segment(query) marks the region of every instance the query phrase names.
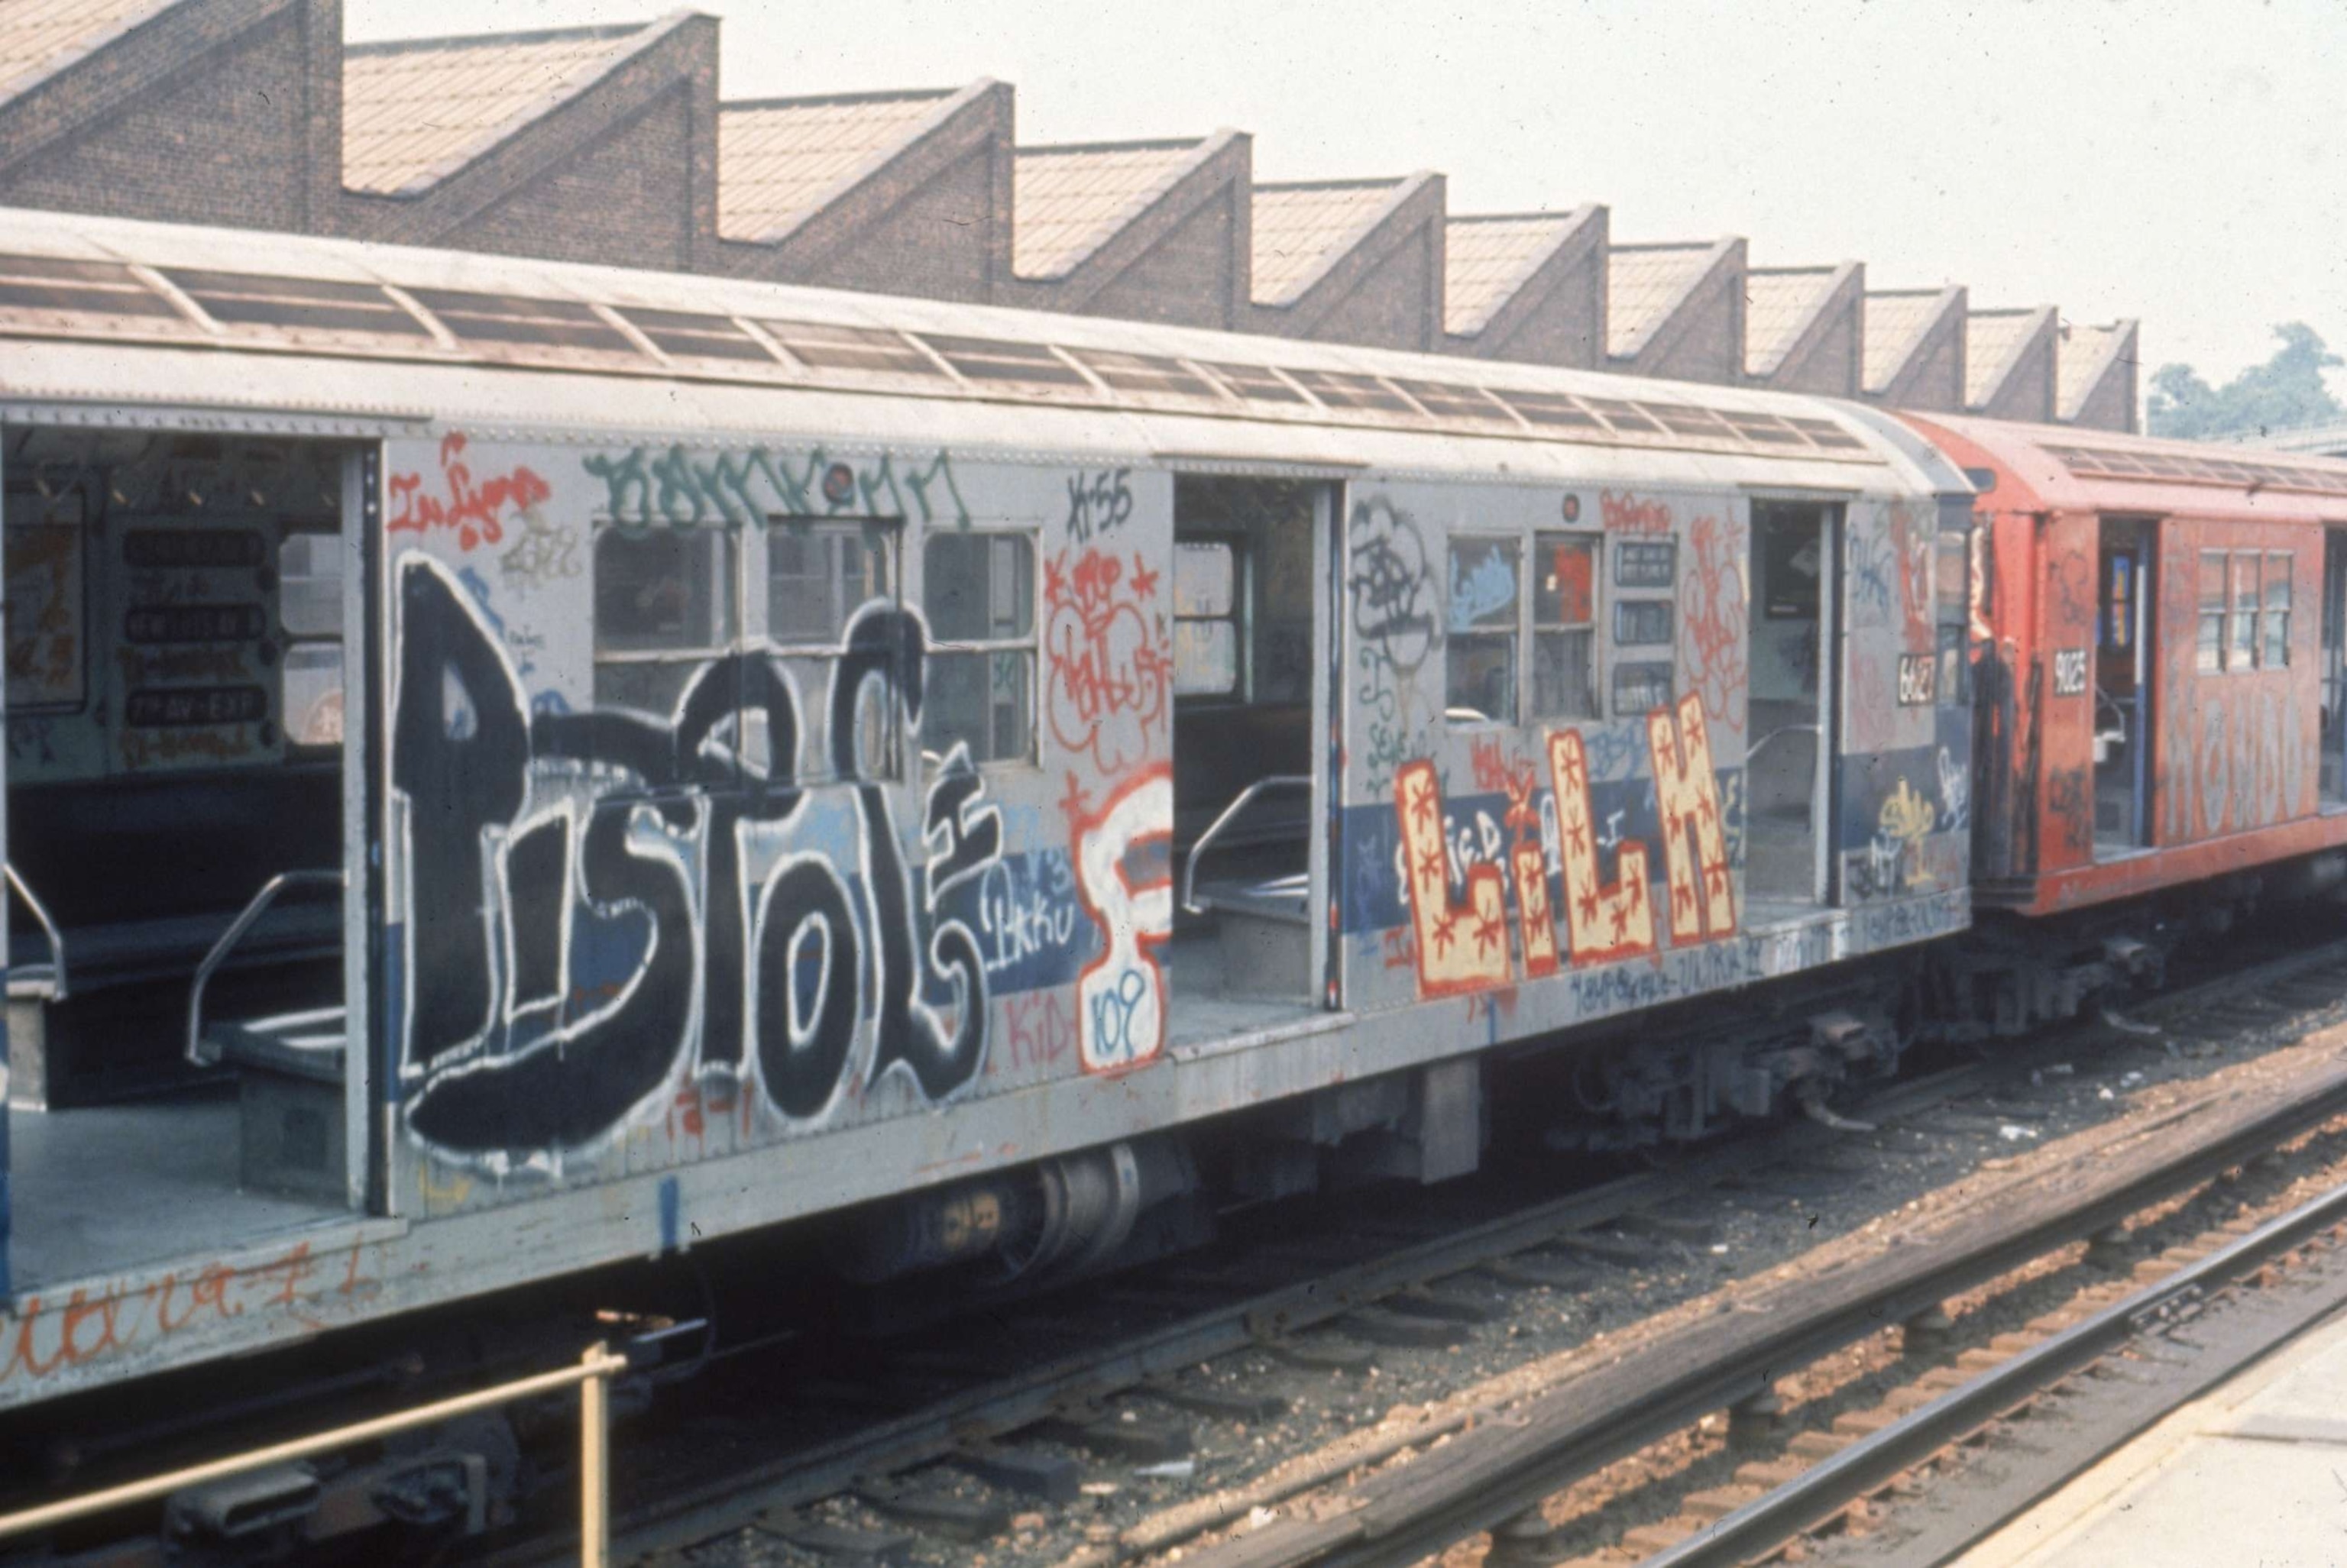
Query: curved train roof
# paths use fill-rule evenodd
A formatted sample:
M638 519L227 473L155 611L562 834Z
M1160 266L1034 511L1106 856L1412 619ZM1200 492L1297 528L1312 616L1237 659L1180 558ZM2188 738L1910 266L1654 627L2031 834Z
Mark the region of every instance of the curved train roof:
M67 214L0 209L0 400L12 420L90 420L302 430L460 425L480 433L914 442L1120 456L1192 466L1272 463L1347 470L1470 472L1577 482L1709 483L1837 490L1963 492L1963 477L1874 412L1822 399L897 297Z
M2054 426L2023 424L1933 413L1901 416L1963 463L1984 456L2000 473L2000 487L1986 498L1996 510L2085 512L2146 516L2181 514L2203 517L2311 523L2347 523L2347 461Z

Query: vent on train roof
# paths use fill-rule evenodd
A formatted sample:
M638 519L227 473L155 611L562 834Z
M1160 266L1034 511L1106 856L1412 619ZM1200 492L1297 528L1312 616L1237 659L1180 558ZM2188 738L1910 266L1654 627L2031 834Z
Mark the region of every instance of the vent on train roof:
M1719 416L1740 439L1766 444L1799 446L1808 444L1802 433L1777 415L1737 411L1721 411Z
M661 357L722 376L729 366L773 371L776 357L817 377L917 378L942 391L950 371L963 390L1096 405L1101 397L1171 400L1227 409L1231 399L1295 415L1382 423L1393 417L1485 431L1528 428L1554 439L1705 444L1779 455L1809 449L1868 457L1869 448L1830 419L1789 417L1661 400L1612 399L1337 371L1279 367L1015 341L691 311L425 287L400 290L365 283L175 268L162 274L178 293L223 327L321 335L347 346L402 349L436 344L436 321L465 347L508 362L578 365L582 352L611 369L658 370ZM152 286L143 270L111 261L0 256L0 314L132 319L142 331L166 326L184 334L195 327L169 290ZM2163 474L2347 492L2347 480L2283 465L2060 447L2054 454L2083 471ZM56 322L35 321L32 331L62 330Z
M1667 433L1662 425L1647 416L1639 405L1617 400L1588 398L1582 400L1584 405L1596 413L1615 431L1644 435L1655 435Z
M1674 433L1717 440L1733 439L1734 433L1721 417L1708 410L1691 406L1639 402L1630 406Z
M964 378L979 384L1004 384L1051 389L1067 387L1090 392L1092 384L1075 368L1042 344L923 333L922 340Z
M1409 401L1377 377L1352 373L1289 370L1287 375L1329 409L1354 409L1413 416L1419 412Z
M945 373L934 360L896 331L821 323L762 319L756 323L788 352L809 369L902 374L942 379Z
M1236 396L1246 401L1293 405L1308 405L1308 400L1279 374L1268 367L1214 361L1200 361Z
M1113 392L1143 396L1170 396L1223 402L1223 392L1187 365L1172 358L1088 349L1066 351Z
M425 325L376 285L207 270L167 270L160 274L224 327L271 327L288 331L363 334L425 340L431 336Z
M1787 416L1785 422L1819 447L1839 450L1863 451L1863 443L1829 420L1796 416Z
M730 318L711 314L629 307L618 312L664 353L676 358L741 361L774 365L774 358L764 346Z
M128 267L118 263L0 255L0 310L159 318L183 321L180 311L140 280Z
M579 350L642 358L634 342L583 302L417 288L407 291L460 339L476 343L515 344Z
M1481 389L1471 386L1396 378L1393 383L1437 419L1461 419L1514 426L1507 409Z
M1603 433L1605 428L1579 401L1566 394L1541 392L1511 388L1497 390L1493 392L1527 422L1536 426L1591 433Z
M2046 452L2073 473L2083 476L2187 479L2245 487L2275 486L2332 494L2347 494L2347 473L2283 463L2202 457L2162 452L2064 445L2045 447Z

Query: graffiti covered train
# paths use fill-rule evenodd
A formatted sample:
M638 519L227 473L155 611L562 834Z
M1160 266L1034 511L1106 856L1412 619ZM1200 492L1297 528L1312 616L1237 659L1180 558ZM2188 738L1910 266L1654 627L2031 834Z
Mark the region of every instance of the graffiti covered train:
M288 239L15 213L0 273L6 585L10 1292L0 1403L24 1405L356 1322L860 1205L886 1222L846 1234L839 1267L866 1280L979 1259L1042 1280L1109 1264L1224 1205L1368 1176L1434 1180L1474 1168L1494 1115L1593 1146L1697 1135L1889 1073L1917 1038L2013 1032L2157 966L2185 896L2198 918L2346 867L2335 699L2347 464L2266 465L2164 443L1889 416L1825 401L872 297Z

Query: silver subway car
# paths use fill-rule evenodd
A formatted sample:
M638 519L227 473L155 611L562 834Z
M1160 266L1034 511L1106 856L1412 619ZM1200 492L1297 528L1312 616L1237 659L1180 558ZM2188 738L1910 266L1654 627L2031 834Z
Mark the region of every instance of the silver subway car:
M15 211L0 253L0 479L5 479L9 1293L0 1405L15 1405L856 1204L985 1198L842 1258L867 1277L995 1249L1040 1275L1115 1257L1148 1207L1219 1182L1266 1193L1308 1182L1314 1150L1353 1132L1383 1138L1378 1169L1429 1180L1474 1166L1491 1048L1568 1047L1607 1028L1615 1119L1689 1135L1896 1058L1896 1029L1860 1008L1828 1014L1792 1046L1666 1071L1620 1049L1624 1019L1952 932L1967 923L1967 486L1920 443L1863 412L1816 400L912 300ZM1181 1130L1236 1115L1277 1150L1237 1175L1202 1171Z

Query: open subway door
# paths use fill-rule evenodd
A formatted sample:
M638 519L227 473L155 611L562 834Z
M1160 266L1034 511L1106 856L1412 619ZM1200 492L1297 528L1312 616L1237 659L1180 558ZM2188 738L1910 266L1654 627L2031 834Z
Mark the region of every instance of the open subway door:
M1325 596L1316 594L1320 556L1337 507L1333 486L1306 480L1187 475L1175 480L1173 589L1174 849L1178 867L1170 1032L1174 1045L1275 1028L1337 1002L1334 983L1326 983L1327 885L1316 738L1327 733L1316 650L1327 647Z

